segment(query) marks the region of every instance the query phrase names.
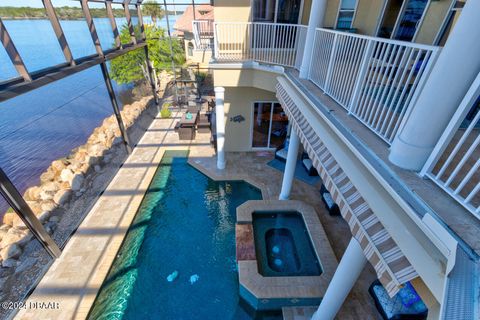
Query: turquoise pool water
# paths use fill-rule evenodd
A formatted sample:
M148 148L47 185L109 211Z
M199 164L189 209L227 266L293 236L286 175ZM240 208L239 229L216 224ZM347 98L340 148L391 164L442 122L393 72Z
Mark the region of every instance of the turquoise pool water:
M252 315L248 313L240 306L238 276L235 258L235 208L248 200L262 199L258 189L245 182L215 182L187 164L186 152L167 150L130 229L90 313L90 319L226 319L253 319ZM173 271L178 271L178 277L172 282L167 282L167 278ZM192 275L198 275L198 281L191 284L189 280Z

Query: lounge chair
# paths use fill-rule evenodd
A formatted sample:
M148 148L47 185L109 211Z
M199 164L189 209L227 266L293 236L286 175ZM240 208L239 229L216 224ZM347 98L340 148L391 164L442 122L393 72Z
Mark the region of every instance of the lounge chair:
M325 205L330 215L335 216L337 216L341 214L338 206L334 201L330 193L322 183L322 185L320 189L321 198Z

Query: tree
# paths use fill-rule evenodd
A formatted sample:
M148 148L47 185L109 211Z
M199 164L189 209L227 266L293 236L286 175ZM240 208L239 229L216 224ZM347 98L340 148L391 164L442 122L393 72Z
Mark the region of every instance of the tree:
M112 60L111 65L111 76L117 83L122 84L141 81L149 78L148 70L146 64L144 49L137 49ZM145 32L149 52L149 56L154 68L157 72L162 69L169 69L171 65L171 56L169 44L169 39L165 37L165 30L149 25L145 25ZM184 51L179 40L172 39L173 55L174 61L176 65L182 65L185 61ZM124 25L121 30L120 37L122 43L129 43L131 39L128 26ZM135 32L138 38L140 28L136 27Z
M157 19L162 19L164 15L164 11L162 7L155 1L157 0L148 0L143 3L142 7L142 12L146 15L151 17L154 26L158 25L157 24Z

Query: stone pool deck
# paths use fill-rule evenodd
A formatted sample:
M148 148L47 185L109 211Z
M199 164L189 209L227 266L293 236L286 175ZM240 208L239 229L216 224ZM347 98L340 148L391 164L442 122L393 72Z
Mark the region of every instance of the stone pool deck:
M165 150L190 150L189 163L215 180L236 180L243 179L260 188L264 199L277 199L281 185L282 173L265 164L273 158L272 153L227 153L227 169L221 172L215 168L215 153L209 142L209 134L198 134L195 141L179 141L178 136L174 131L174 124L181 115L175 112L170 119L155 118L136 147L63 250L61 257L55 261L28 299L26 303L58 303L58 308L48 309L30 309L22 310L17 314L16 319L85 319L105 278L146 191ZM292 199L302 200L316 209L337 259L341 257L350 239L350 231L345 221L340 217L329 216L320 199L318 191L319 186L312 186L297 180L293 184ZM367 290L376 277L373 268L368 264L338 315L338 319L380 319Z

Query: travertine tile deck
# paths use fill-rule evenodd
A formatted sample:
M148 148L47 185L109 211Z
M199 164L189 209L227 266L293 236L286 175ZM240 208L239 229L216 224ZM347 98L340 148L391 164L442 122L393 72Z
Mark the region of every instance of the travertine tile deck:
M193 143L178 140L178 136L173 130L175 119L162 119L156 118L114 179L65 247L61 257L57 259L29 298L27 302L59 302L59 309L39 309L21 310L17 315L17 319L82 319L86 318L97 293L104 280L153 176L165 150L190 150L190 163L195 167L214 179L244 179L261 189L264 199L277 199L280 190L282 173L266 165L274 156L263 153L227 153L227 168L224 172L215 169L215 153L209 142L209 134L199 134ZM345 222L339 217L330 217L325 209L320 199L317 186L313 187L300 181L295 181L291 198L302 200L316 208L337 259L341 258L350 238L350 232ZM343 320L356 319L380 319L367 292L368 285L376 278L372 267L368 264L337 317Z

